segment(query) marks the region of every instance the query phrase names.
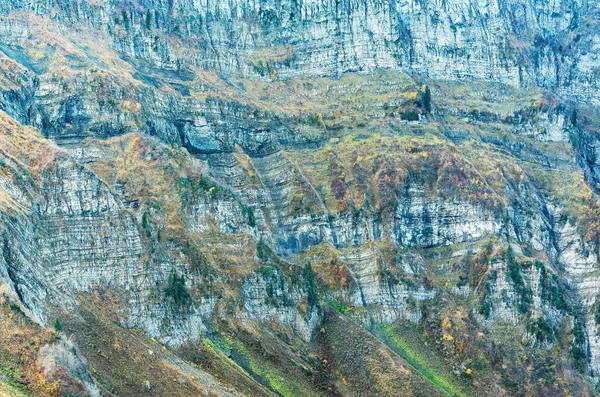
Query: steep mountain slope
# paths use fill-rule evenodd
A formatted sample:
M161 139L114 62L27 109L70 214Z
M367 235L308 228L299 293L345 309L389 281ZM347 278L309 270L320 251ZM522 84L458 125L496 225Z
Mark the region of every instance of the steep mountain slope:
M128 395L432 396L595 395L600 367L600 302L598 185L600 177L597 155L599 114L598 4L582 1L537 2L413 1L271 2L0 0L0 204L1 228L0 285L3 293L0 321L7 342L0 345L0 395Z

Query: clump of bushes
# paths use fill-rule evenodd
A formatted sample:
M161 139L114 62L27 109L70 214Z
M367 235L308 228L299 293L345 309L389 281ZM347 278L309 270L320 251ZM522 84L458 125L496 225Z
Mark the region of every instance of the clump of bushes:
M541 342L552 342L555 338L554 331L551 326L548 322L544 317L540 317L528 326L528 332L536 337L537 340Z
M241 207L242 213L247 219L248 224L251 228L256 226L256 220L255 211L253 207L242 205Z
M177 275L176 273L172 273L168 279L168 284L165 290L165 296L170 299L173 304L179 307L183 307L191 305L192 301L191 296L185 284L185 277Z
M261 260L268 263L273 256L273 252L269 246L261 239L257 242L256 249L257 257Z
M581 371L584 370L587 365L587 355L585 349L586 341L584 327L579 319L575 318L574 325L571 333L573 336L573 344L571 349L571 353L573 358L575 362L575 366Z
M303 273L304 273L305 285L307 292L307 299L309 307L313 307L317 305L318 301L318 296L316 286L315 275L314 271L310 262L305 265Z
M59 318L55 318L53 325L54 329L58 332L62 331L62 324Z
M540 274L539 282L540 296L542 301L559 310L568 313L572 313L572 308L568 301L564 287L556 274L552 274L545 268L541 262L537 261L534 263ZM600 313L599 318L600 320Z
M532 303L532 291L526 286L521 274L521 265L515 258L513 250L511 246L506 249L505 258L508 268L508 275L513 285L513 287L518 298L517 306L519 313L526 314L529 310L529 308Z
M409 121L419 121L421 116L431 112L432 108L432 97L430 88L428 86L424 86L417 91L409 92L406 100L401 103L398 108L398 112L402 120Z
M490 317L493 308L492 303L492 296L493 289L492 285L496 282L497 278L497 271L493 270L488 273L487 278L482 290L480 298L480 306L479 313L487 319Z
M600 323L600 297L599 295L596 299L596 302L594 312L594 316L595 322L598 326Z

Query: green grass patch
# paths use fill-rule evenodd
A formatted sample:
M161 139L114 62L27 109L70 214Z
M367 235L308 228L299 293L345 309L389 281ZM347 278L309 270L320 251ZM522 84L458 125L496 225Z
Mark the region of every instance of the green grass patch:
M0 391L3 391L2 387L7 390L8 390L16 396L32 396L33 394L28 390L26 385L21 382L24 378L22 372L19 368L15 368L16 364L1 368L0 369L0 373L5 376L5 383L0 384ZM8 395L12 396L14 395L9 393ZM3 395L0 392L0 397Z
M202 338L203 344L212 351L223 360L225 361L236 369L243 373L245 373L245 371L236 363L230 358L220 349L209 339L207 338Z
M270 361L273 357L269 355L264 356L265 352L259 349L258 350L252 345L248 345L241 340L235 339L225 334L221 333L217 336L219 346L207 339L203 339L204 345L214 351L241 371L250 375L261 384L274 391L279 395L284 397L307 396L318 396L312 388L308 384L303 384L301 380L287 372L285 368L281 367L277 364ZM231 352L231 358L227 357L222 351Z
M268 383L269 387L284 397L291 397L309 395L314 395L312 390L308 390L300 385L297 384L283 374L279 373L276 369L269 365L258 360L242 348L239 352L244 354L248 360L248 363L250 371Z
M399 330L390 325L384 324L380 324L380 328L384 333L387 338L387 345L409 363L428 380L452 396L460 397L470 395L460 388L451 380L452 374L448 373L433 363L436 357L426 350L421 343L420 347L403 337Z
M336 300L331 300L327 302L329 303L328 304L337 311L344 315L349 315L351 312L353 307L350 305L340 302Z
M6 383L0 383L0 397L24 397L31 396L30 392L25 391L20 388L14 387Z

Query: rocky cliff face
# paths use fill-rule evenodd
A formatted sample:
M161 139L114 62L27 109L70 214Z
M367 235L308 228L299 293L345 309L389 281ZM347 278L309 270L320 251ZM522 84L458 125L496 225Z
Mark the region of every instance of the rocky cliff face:
M585 1L535 2L493 1L485 3L468 0L450 3L439 1L411 1L400 3L389 1L339 2L287 1L282 3L237 1L222 3L187 1L170 2L164 1L95 2L77 1L43 2L31 0L3 4L3 12L25 9L77 27L82 24L101 32L119 52L159 68L177 70L189 65L221 72L283 79L304 75L334 76L353 71L373 71L378 68L403 68L436 78L447 78L450 70L453 78L472 78L521 85L533 84L556 89L565 96L598 101L597 93L597 4Z
M388 395L556 395L592 393L600 366L598 263L598 195L598 5L586 1L526 2L347 1L333 2L69 1L0 1L0 178L2 326L10 330L54 328L58 339L40 343L25 372L13 359L17 352L1 350L8 364L0 368L0 386L45 395L189 395L197 392L230 395Z

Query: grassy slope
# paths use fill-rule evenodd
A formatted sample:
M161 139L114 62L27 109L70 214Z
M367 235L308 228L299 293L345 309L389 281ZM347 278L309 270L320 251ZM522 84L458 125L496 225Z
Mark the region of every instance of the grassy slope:
M231 391L254 396L266 396L273 395L251 379L242 371L219 355L212 355L210 371L216 374L214 378L198 366L186 362L170 351L138 330L128 330L115 325L112 318L105 312L106 306L97 302L85 301L80 309L81 317L67 318L64 322L65 332L74 334L78 345L87 359L90 370L105 390L116 395L134 396L154 395L180 397L195 395L215 396L228 395ZM222 386L219 381L225 381L228 386Z
M445 390L438 384L431 382L423 368L419 368L395 353L366 331L334 310L326 306L322 329L315 338L316 352L323 358L325 371L334 381L341 395L370 396L374 395L383 396L446 396Z
M29 395L27 394L26 394L19 390L9 385L4 383L0 383L0 397L25 397Z

